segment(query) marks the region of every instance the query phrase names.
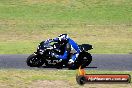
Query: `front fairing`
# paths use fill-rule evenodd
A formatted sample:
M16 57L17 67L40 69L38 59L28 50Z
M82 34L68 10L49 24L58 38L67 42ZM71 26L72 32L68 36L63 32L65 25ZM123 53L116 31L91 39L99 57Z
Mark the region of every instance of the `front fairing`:
M45 41L43 41L38 45L37 50L37 52L36 53L40 55L43 55L46 50L46 48L45 44L46 46Z

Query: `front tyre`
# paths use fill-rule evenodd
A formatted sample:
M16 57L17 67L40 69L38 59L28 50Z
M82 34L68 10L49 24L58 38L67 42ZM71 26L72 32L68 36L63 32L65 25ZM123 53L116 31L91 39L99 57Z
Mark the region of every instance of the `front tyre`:
M38 55L33 54L28 57L26 62L28 66L33 67L39 67L43 65L44 63L44 62L40 57L39 59Z

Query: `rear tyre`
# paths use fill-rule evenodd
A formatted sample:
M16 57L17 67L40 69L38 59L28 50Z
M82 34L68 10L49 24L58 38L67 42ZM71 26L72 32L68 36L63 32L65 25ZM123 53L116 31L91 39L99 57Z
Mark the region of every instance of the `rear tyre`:
M43 65L44 63L44 62L41 58L34 54L33 54L28 57L26 62L28 66L33 67L39 67Z
M86 52L82 52L82 54L81 52L78 58L75 62L75 65L76 69L79 68L80 65L83 69L84 68L90 64L92 60L92 58L91 54Z

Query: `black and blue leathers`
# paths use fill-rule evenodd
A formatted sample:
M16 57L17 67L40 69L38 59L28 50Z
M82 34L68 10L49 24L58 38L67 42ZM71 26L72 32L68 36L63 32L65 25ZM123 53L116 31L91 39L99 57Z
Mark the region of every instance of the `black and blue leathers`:
M73 42L75 41L70 38L68 38L67 41L67 43L64 50L65 50L63 55L60 55L54 54L55 57L59 59L66 60L68 56L69 52L70 53L72 54L70 61L74 62L78 56L81 51L77 43L75 42ZM59 40L59 38L53 38L55 39L50 40L52 39L49 39L46 41L50 43L51 42L58 42ZM66 49L68 44L69 46L70 44L70 52L67 50L69 49Z

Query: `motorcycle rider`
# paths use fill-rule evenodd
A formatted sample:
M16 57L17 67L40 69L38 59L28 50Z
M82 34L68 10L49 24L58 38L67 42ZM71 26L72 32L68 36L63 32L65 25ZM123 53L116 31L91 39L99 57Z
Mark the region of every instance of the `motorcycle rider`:
M61 55L55 54L57 53L52 53L52 57L53 56L59 59L59 61L62 61L67 59L69 58L67 58L69 53L73 54L72 55L68 62L68 64L72 67L75 60L78 58L79 54L81 51L78 45L75 41L70 38L69 38L67 34L60 34L57 38L51 39L46 40L46 42L50 43L53 42L57 42L61 45L59 46L64 46L65 50L64 48L64 53Z

